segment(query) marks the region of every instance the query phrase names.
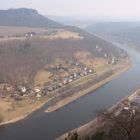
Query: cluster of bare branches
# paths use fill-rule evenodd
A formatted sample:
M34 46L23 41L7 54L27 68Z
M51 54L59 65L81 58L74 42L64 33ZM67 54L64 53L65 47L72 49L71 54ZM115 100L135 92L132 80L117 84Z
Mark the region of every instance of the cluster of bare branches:
M102 114L102 118L105 123L102 130L105 130L108 135L109 140L138 140L138 137L137 132L140 127L140 122L139 124L140 118L140 113L137 106L134 106L130 103L129 109L128 110L124 110L124 109L119 112L119 114L116 114L116 112L106 111L103 113Z

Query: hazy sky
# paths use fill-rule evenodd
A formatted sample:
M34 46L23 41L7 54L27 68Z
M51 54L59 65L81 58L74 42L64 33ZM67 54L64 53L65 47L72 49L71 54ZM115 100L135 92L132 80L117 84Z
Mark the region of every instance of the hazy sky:
M140 0L0 0L0 9L16 8L23 7L35 8L36 9L42 14L47 15L52 15L71 16L91 17L106 18L113 18L111 17L118 18L123 18L127 19L131 18L140 20Z

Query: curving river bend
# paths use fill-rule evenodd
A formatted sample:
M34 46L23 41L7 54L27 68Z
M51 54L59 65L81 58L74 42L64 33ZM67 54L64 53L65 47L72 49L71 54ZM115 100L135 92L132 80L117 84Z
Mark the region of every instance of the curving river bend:
M43 112L47 108L48 104L45 105L40 109L35 112L27 118L23 120L13 124L8 125L4 128L0 130L0 140L52 140L68 131L69 131L86 123L90 121L94 118L95 118L97 114L96 115L97 110L102 109L108 108L110 107L127 95L135 88L140 85L140 53L134 50L129 48L125 48L132 58L133 64L132 68L130 69L102 87L95 91L79 99L64 107L59 110L49 114Z

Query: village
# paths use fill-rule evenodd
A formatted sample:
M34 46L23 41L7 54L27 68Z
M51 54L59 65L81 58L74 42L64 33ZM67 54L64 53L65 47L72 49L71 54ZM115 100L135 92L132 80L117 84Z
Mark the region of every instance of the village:
M19 101L26 97L27 99L27 97L31 98L35 100L35 99L39 100L42 96L48 95L49 93L58 89L80 78L88 75L91 74L95 73L94 70L87 67L84 67L84 65L80 64L77 62L70 61L66 63L70 66L68 67L73 66L73 68L74 70L69 69L61 64L56 65L52 66L52 65L46 69L52 73L53 73L51 77L50 76L51 82L51 83L49 82L45 84L44 88L40 88L39 86L31 88L30 88L26 86L20 85L16 85L16 86L11 84L5 83L1 83L0 86L1 95L0 93L1 98L5 98L11 100L11 99L14 100ZM77 67L77 72L76 70ZM75 70L74 68L75 66Z
M39 54L33 56L38 56L39 62L36 57L31 56L33 50L38 53L38 48L41 48L39 43L35 48L33 43L31 44L31 48L25 47L28 50L32 52L28 55L29 59L34 58L32 62L37 62L36 65L39 66L35 72L34 69L30 69L26 78L26 68L18 73L20 74L17 80L10 81L7 76L8 76L8 71L5 75L7 78L0 81L0 99L1 113L4 119L3 122L7 122L16 118L18 119L25 115L25 116L34 111L41 106L48 102L54 106L58 101L65 99L74 95L78 95L79 91L83 92L81 91L88 89L96 83L112 75L112 69L116 67L121 61L118 57L113 55L105 50L99 43L93 45L95 53L89 52L86 48L77 51L72 54L65 54L61 56L63 49L57 54L59 55L52 54L52 59L47 52L41 59ZM3 36L0 36L0 41L4 41L16 40L17 39L20 43L20 40L30 41L34 41L38 42L39 38L48 42L51 40L58 39L62 39L63 40L68 39L76 41L80 39L81 40L83 36L79 35L81 34L61 29L43 29L38 31L34 30L26 30L17 34L16 32L12 32L9 34L3 34ZM67 47L60 43L58 47L63 48ZM48 52L47 51L48 46L44 46L44 51ZM12 74L14 72L11 72L11 76L16 76L16 74ZM24 51L20 50L20 53L27 53ZM20 62L20 68L22 68L22 62ZM52 53L50 47L50 54ZM97 58L96 53L99 54ZM39 65L40 62L44 64ZM20 48L25 46L21 45ZM15 41L15 45L17 42ZM46 43L43 44L46 45ZM70 52L72 48L71 47Z
M85 77L91 75L96 75L96 72L93 67L89 67L83 64L73 60L65 61L60 61L60 60L56 62L47 66L45 69L45 70L50 72L52 74L49 76L49 80L46 82L45 82L43 86L38 85L31 87L30 85L30 87L26 85L13 85L10 83L0 83L0 98L5 100L8 101L21 101L27 98L33 101L40 100L40 98L46 96L55 91L63 87L65 87L71 83L75 81L81 79L79 78ZM109 60L108 63L115 64L114 58L111 62Z

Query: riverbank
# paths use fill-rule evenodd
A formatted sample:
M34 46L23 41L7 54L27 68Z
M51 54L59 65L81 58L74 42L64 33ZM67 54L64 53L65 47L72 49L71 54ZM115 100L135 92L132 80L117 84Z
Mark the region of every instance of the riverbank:
M114 68L114 72L116 72L112 74L112 75L105 79L100 81L101 82L99 82L88 88L85 89L87 90L81 90L81 91L77 93L72 96L65 98L57 102L57 100L55 104L56 105L50 105L50 107L45 111L48 112L52 112L63 107L71 102L72 102L83 96L87 94L91 91L95 90L110 81L121 73L125 71L129 68L131 67L130 61L127 60L127 64L126 62L122 64L122 63L118 65L117 64ZM27 107L26 110L23 114L23 111L20 116L10 120L7 120L1 123L0 125L6 125L4 124L14 123L20 120L24 119L33 112L40 108L49 101L55 99L53 98L58 97L59 93L57 93L55 97L49 97L49 99L44 100L43 98L43 101L35 105L35 103L32 108L28 109ZM102 72L97 75L103 75L104 73Z
M4 119L4 121L0 123L0 127L1 126L8 124L14 123L21 120L25 119L27 117L35 111L42 107L44 105L51 100L49 99L44 100L46 101L42 100L44 101L39 101L36 103L32 104L32 106L27 106L29 107L26 106L24 110L26 109L26 111L21 110L21 112L22 112L20 116L13 118L15 119L10 119L5 121Z
M91 135L95 134L98 130L99 128L103 126L105 122L100 120L102 120L102 115L98 117L92 121L78 128L77 131L81 136L87 135ZM120 114L124 107L125 107L124 102L132 101L134 96L136 96L136 94L140 91L140 87L139 87L135 89L131 92L131 93L120 101L118 102L113 106L106 111L109 112L114 112L114 113L116 116Z
M95 134L96 134L96 133L99 129L100 128L106 124L104 123L109 123L104 121L103 121L102 117L104 116L101 115L97 117L93 120L88 123L77 128L71 131L71 132L75 132L76 131L79 135L83 137L87 136L91 136ZM124 97L121 101L117 102L117 103L107 110L107 112L114 112L114 113L116 116L120 114L123 109L126 105L127 102L134 102L135 98L139 98L137 97L140 96L140 87L136 87L128 96ZM65 134L56 139L57 140L63 140L67 137L68 133Z
M91 85L88 89L82 90L79 92L75 94L74 94L71 96L59 101L54 105L49 107L45 110L46 113L50 113L59 109L72 102L80 98L81 97L86 95L92 91L93 91L104 85L112 80L116 77L130 68L131 66L130 62L126 62L120 65L118 65L114 68L113 73L112 75L108 75L110 76L98 82L92 86ZM99 76L104 75L105 71L104 73L98 74L101 75Z

